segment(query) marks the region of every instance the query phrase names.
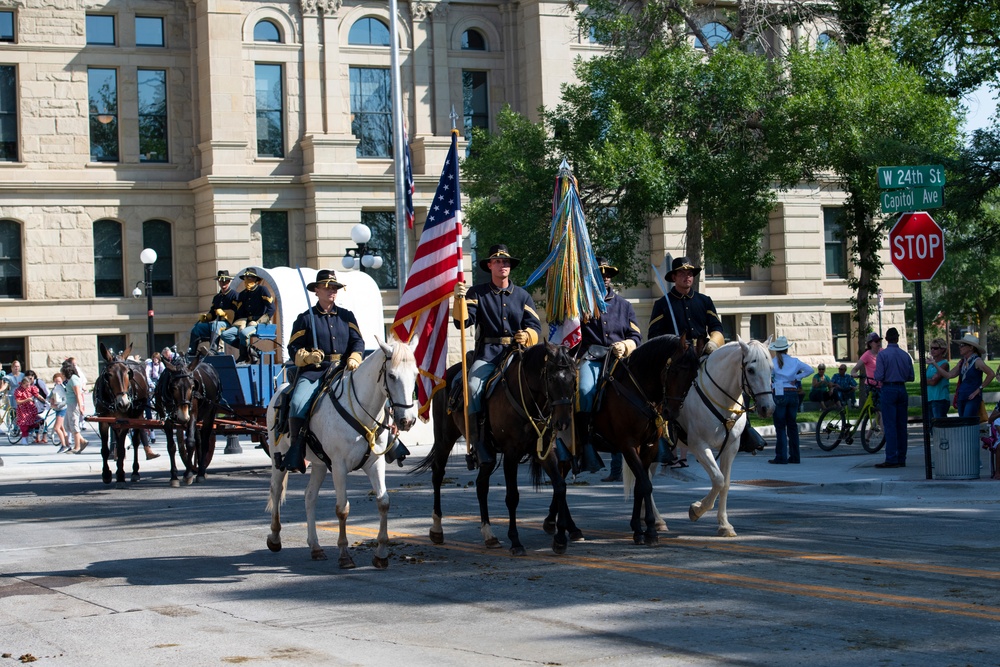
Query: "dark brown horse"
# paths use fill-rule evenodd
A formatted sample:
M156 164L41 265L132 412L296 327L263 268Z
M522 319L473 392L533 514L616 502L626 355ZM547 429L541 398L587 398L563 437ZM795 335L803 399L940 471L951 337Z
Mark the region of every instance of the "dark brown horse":
M656 459L660 434L665 421L675 420L679 414L685 397L698 372L701 349L689 346L685 336L664 335L654 338L639 346L624 362L614 364L598 408L591 414L589 433L582 426L576 429L577 451L581 451L587 436L598 451L623 454L623 461L633 473L635 480L631 526L635 543L650 545L657 543L656 523L652 503L652 484L646 471ZM640 519L640 512L645 501L645 531ZM547 529L554 518L551 507L545 522Z
M128 359L131 349L131 345L120 355L115 354L101 342L100 351L105 361L105 368L94 384L93 399L97 416L124 419L142 419L148 400L148 389L144 367L139 363ZM108 461L110 456L109 434L114 431L117 468L116 480L119 488L123 488L125 483L124 465L126 436L129 430L127 426L102 421L99 425L102 444L101 450L103 462L102 479L105 484L111 484L112 476ZM138 457L139 450L146 441L145 429L132 429L132 438L134 459L131 479L134 483L140 480Z
M171 464L171 486L179 487L175 455L179 447L181 459L185 469L185 482L203 481L214 454L215 444L214 422L221 397L221 384L217 371L211 365L202 363L202 352L185 365L163 361L166 371L157 385L154 394L155 410L163 421Z
M541 343L524 350L517 350L491 395L483 401L487 415L486 445L502 456L506 488L506 503L509 514L508 536L512 555L525 555L525 550L519 538L516 521L516 511L519 500L517 477L519 462L527 457L536 458L552 482L556 532L553 541L553 551L564 554L568 540L565 534L572 524L566 501L566 483L560 471L554 445L554 433L568 427L572 418L577 376L575 363L564 347ZM431 453L415 468L414 473L432 469L434 501L430 539L437 544L443 543L441 492L447 461L455 443L464 430L464 418L461 408L448 415L447 408L448 392L438 392L433 399L434 441ZM493 463L479 467L476 486L481 515L481 530L487 547L494 548L501 546L491 529L488 508L489 478L497 464ZM447 371L448 387L460 372L460 365L455 365ZM539 475L533 475L536 488L540 482Z

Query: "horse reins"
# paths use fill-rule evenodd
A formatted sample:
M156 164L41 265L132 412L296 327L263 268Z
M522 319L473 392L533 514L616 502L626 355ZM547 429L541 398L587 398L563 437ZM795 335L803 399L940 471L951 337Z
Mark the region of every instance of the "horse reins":
M544 435L551 427L551 409L557 406L570 404L573 400L572 396L565 398L553 399L548 395L547 368L549 358L547 352L542 367L542 377L543 391L545 398L543 405L539 406L532 395L532 401L538 414L537 418L529 414L529 409L525 402L523 351L517 348L515 352L518 357L518 368L517 373L520 402L512 395L506 376L502 376L506 394L511 405L521 418L526 419L537 435L536 456L540 459L547 458L554 446L554 441L550 440L548 452L543 449Z
M740 397L733 397L712 378L707 368L707 357L703 364L701 370L710 382L732 402L727 405L717 402L706 394L698 381L701 376L701 371L693 384L698 395L716 418L722 423L726 430L725 438L719 452L720 457L728 442L730 433L736 422L754 406L753 404L744 404L742 400L744 394L750 394L754 401L759 395L773 394L773 390L754 392L749 385L746 370L748 363L744 355L741 365ZM730 413L731 417L727 418L720 412L720 408Z

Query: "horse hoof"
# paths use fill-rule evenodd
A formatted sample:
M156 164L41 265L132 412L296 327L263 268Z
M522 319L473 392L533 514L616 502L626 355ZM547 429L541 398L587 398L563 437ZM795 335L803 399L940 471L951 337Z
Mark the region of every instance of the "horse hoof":
M194 476L190 474L186 474L184 478L185 485L191 485L195 482Z
M491 549L500 548L502 545L499 539L495 537L491 537L491 538L485 541L485 546Z
M716 534L720 537L735 537L738 535L732 527L719 527Z
M439 545L444 543L444 536L443 531L437 531L433 529L429 531L429 537L432 543Z
M141 478L139 474L137 473L133 473L131 477L131 481L134 483L139 482Z
M662 521L657 521L654 525L655 529L659 532L667 532L668 528L666 522L661 520Z
M546 518L543 522L543 529L545 533L551 536L555 534L556 529L556 525L554 520Z
M372 563L375 568L379 570L386 570L389 566L389 562L388 558L384 558L376 556L373 556Z
M339 569L353 569L356 567L353 559L349 556L342 556L339 560Z
M523 546L518 546L516 547L511 547L510 552L511 556L517 557L521 557L526 555L526 551Z
M569 532L569 537L570 541L574 542L585 541L585 538L581 530L574 530Z
M646 533L644 536L644 542L645 546L656 546L658 543L658 538L657 533L653 532L651 533Z
M323 549L317 549L312 551L311 552L311 559L315 561L324 561L328 559Z
M280 541L273 541L269 536L266 540L266 544L270 551L277 553L277 552L281 551L282 547Z
M171 488L179 488L180 486L180 481L177 479L171 479L170 484Z
M696 512L693 504L689 509L689 517L690 521L695 522L699 520L700 516Z
M203 483L207 480L206 479L205 475L197 475L195 478L195 482L198 483Z
M102 480L104 484L110 484L112 481L112 473L109 471L102 473Z
M635 545L643 546L645 543L645 538L644 533L640 532L636 532L633 536L633 540Z
M558 555L562 555L566 553L567 549L567 543L565 540L561 541L557 538L553 540L552 548L554 553Z

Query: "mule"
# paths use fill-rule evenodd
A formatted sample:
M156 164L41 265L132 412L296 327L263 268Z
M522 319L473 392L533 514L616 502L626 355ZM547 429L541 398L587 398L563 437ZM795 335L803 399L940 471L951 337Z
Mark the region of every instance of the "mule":
M132 348L131 344L122 354L115 354L101 342L100 352L105 362L105 368L94 384L93 400L97 417L114 417L120 419L143 419L148 399L148 388L143 365L128 358ZM119 489L125 486L124 462L125 454L125 439L129 431L128 427L101 421L99 425L102 447L102 479L105 484L111 484L112 474L109 465L110 448L109 443L109 433L114 432L117 469L115 477ZM132 429L133 461L131 481L138 482L141 478L139 471L138 453L147 436L142 428Z
M355 371L339 373L315 404L307 423L320 447L320 453L307 446L306 458L312 466L305 496L308 543L312 560L326 560L326 554L319 544L316 528L316 501L327 470L332 470L337 500L339 567L347 570L356 566L348 549L346 524L350 510L346 487L348 472L361 469L367 474L376 497L380 523L376 549L371 563L378 569L388 568L387 516L390 504L385 482L385 453L391 445L389 424L378 419L384 415L387 399L391 408L392 425L400 431L408 431L416 421L417 411L413 396L419 370L412 351L408 345L397 341L387 344L379 341L379 348L363 361ZM277 411L282 391L288 388L287 383L272 399L267 411L267 429L271 441L272 471L267 511L271 513L270 533L265 543L273 553L281 550L279 509L286 496L288 472L278 469L274 462L275 451L286 454L290 443L287 433L277 437Z
M775 409L771 379L772 365L767 346L771 339L763 343L753 340L745 342L738 337L736 341L724 345L704 359L688 398L684 403L676 420L685 433L682 442L693 453L708 475L713 487L706 496L689 506L689 520L697 521L718 503L717 534L721 537L733 537L737 534L728 519L727 505L732 465L739 448L740 438L748 422L748 413L752 408L763 418L771 417ZM658 523L667 527L651 498L651 506ZM644 474L634 474L636 478L650 479L655 469L654 465ZM744 396L751 396L756 406L751 408Z
M502 456L509 518L508 533L511 555L518 556L526 554L517 529L516 512L519 501L517 478L519 462L527 456L533 459L532 479L537 489L540 479L540 470L544 470L552 484L555 528L552 549L557 554L565 553L568 541L566 532L579 533L570 516L566 498L566 486L554 447L555 433L568 427L572 418L577 379L576 366L566 348L544 342L514 353L509 366L504 370L495 391L483 400L487 415L486 444ZM438 392L432 400L434 439L432 451L412 472L432 471L434 498L430 538L436 545L445 542L442 524L441 493L447 462L456 441L464 432L464 415L460 409L448 414L447 408L448 392ZM476 488L481 517L481 532L487 548L498 548L502 545L492 532L488 508L489 479L497 464L493 463L479 466ZM446 377L449 387L460 373L460 364L448 369Z
M197 357L185 364L163 361L167 371L155 388L154 397L155 410L163 421L171 467L171 487L180 487L176 462L178 448L185 470L184 478L186 484L204 481L207 469L214 455L215 439L214 421L221 398L221 382L215 367L202 362L202 351Z

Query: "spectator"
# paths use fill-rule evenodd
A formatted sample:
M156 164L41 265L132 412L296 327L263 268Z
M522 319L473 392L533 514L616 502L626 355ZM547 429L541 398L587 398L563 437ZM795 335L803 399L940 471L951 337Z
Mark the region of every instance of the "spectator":
M809 401L820 403L822 410L828 407L827 403L836 400L836 388L831 379L825 373L826 368L824 364L817 365L816 374L812 376L811 388L809 394Z
M906 352L899 348L899 331L893 326L886 331L887 348L878 355L874 377L881 387L881 405L882 423L885 430L885 446L886 458L884 462L876 464L875 468L892 468L905 467L907 450L907 426L908 396L905 383L914 381L913 359Z
M960 417L979 417L983 399L983 389L995 379L995 373L984 361L980 356L984 351L984 347L980 343L977 335L967 334L961 339L952 341L959 344L959 351L962 357L954 369L947 371L941 371L941 375L950 379L957 376L960 378L955 395L955 406Z
M882 348L882 338L878 333L872 332L867 335L866 344L867 348L851 371L851 376L861 379L860 400L865 401L869 391L874 391L874 397L876 408L878 404L878 384L874 379L877 356Z
M21 381L14 393L16 408L16 420L22 436L21 444L29 444L28 435L38 422L38 412L35 400L38 395L38 389L32 382L30 376L22 375Z
M39 389L35 399L36 407L36 414L43 415L47 408L47 403L49 392L48 388L45 382L39 378L33 370L26 370L24 376L30 379L32 385ZM40 417L36 420L36 424L32 431L34 435L33 440L35 444L47 442L46 436L39 433L42 418Z
M21 366L19 361L15 359L11 363L11 371L6 376L9 393L10 403L13 407L15 405L14 396L14 392L18 389L24 374L21 371Z
M65 417L67 410L67 389L64 383L65 378L61 372L56 372L53 377L53 386L49 396L49 402L55 414L55 421L53 430L59 440L60 448L57 453L65 453L71 449L67 444L68 440L65 428Z
M927 393L928 405L932 418L945 418L949 410L950 388L950 380L941 371L946 372L950 370L950 363L945 357L946 350L945 341L941 338L936 338L930 343L931 358L927 364L926 376L927 380Z
M73 438L73 446L67 453L80 454L88 444L81 434L81 422L85 413L84 382L80 375L72 357L64 361L61 370L63 377L68 378L66 395L67 411L66 421L67 435Z
M832 376L831 382L835 387L838 401L843 405L857 407L855 392L858 385L857 381L847 373L847 364L841 364L836 375Z
M983 448L990 452L994 458L992 467L993 469L992 479L1000 479L1000 402L998 402L988 417L989 431L989 435L981 438Z
M788 354L789 342L785 336L779 336L768 348L776 353L772 363L775 410L773 419L776 430L775 458L768 463L777 464L800 463L799 435L797 421L799 398L796 382L809 375L814 371L811 367Z

